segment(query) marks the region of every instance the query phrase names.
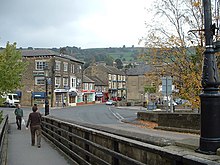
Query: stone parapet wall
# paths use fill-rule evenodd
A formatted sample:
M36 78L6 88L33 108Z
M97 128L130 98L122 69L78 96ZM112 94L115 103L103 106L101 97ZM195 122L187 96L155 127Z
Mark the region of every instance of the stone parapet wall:
M43 134L49 139L67 155L74 161L80 164L92 164L96 165L101 164L115 164L126 165L130 164L134 165L138 165L151 164L149 165L158 164L169 165L173 164L190 165L195 164L199 165L208 164L218 164L220 161L220 156L209 156L211 155L203 156L205 154L197 153L193 150L187 149L182 147L174 146L168 146L162 147L150 144L122 136L120 136L95 129L96 126L94 124L94 128L89 128L84 126L71 123L67 122L57 119L49 117L43 117Z
M190 132L198 133L198 132L200 129L200 115L199 113L179 112L172 113L162 112L138 112L137 117L137 118L141 120L150 121L158 123L158 128L163 129L169 130L169 129L173 131Z

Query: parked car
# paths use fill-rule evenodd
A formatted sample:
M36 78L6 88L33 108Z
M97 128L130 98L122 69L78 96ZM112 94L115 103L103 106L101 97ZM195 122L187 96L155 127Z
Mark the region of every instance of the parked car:
M106 105L115 105L116 102L112 100L108 100L107 102L106 100Z

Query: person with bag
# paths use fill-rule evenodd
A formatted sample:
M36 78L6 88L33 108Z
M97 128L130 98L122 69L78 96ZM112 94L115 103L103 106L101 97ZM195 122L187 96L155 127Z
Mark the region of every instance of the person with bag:
M20 130L21 130L21 124L23 116L23 110L19 107L21 107L20 104L17 104L16 107L15 111L14 111L16 118L17 129Z
M32 110L33 112L29 114L29 116L26 126L27 130L30 123L31 139L31 145L34 146L35 144L35 134L37 137L37 145L39 149L41 146L41 115L38 111L37 113L38 107L36 105L32 107Z

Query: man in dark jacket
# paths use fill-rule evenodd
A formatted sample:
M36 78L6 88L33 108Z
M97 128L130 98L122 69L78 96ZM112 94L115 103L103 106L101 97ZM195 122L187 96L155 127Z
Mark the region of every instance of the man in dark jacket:
M37 145L39 149L41 146L41 114L38 112L36 111L38 110L37 106L33 106L32 109L33 112L29 114L29 116L26 127L28 128L28 127L30 123L31 137L31 143L33 147L35 144L35 133L37 137Z
M17 104L16 107L15 111L14 111L16 118L17 129L20 130L21 130L21 124L23 115L23 111L20 107L20 104Z

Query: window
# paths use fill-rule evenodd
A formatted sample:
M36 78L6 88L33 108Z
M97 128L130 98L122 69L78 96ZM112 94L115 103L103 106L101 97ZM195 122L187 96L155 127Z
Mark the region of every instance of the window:
M113 75L113 80L117 80L116 77L116 75Z
M35 66L36 70L42 70L46 67L44 66L48 66L47 65L46 61L41 61L43 60L39 61L35 61Z
M56 88L60 87L61 81L61 77L55 77L55 87L58 87Z
M92 90L93 88L93 84L91 82L89 85L89 90Z
M63 67L64 65L64 71L68 71L68 63L64 62Z
M78 87L81 86L81 79L78 78L77 81L77 85Z
M88 90L88 83L85 83L85 87L84 85L85 90Z
M66 87L68 86L68 78L63 78L63 86Z
M76 88L76 78L72 78L71 81L71 86L72 88Z
M75 66L73 65L71 65L71 73L75 73Z
M12 95L8 95L9 99L12 100Z
M59 61L54 62L56 63L55 67L55 71L56 69L57 71L60 70L60 66L61 62Z
M109 87L111 90L112 86L112 83L110 81L109 83Z
M80 73L82 68L81 65L79 65L76 67L77 71L75 72Z
M121 81L122 80L122 76L120 75L118 75L118 80Z
M35 77L35 85L44 85L45 83L45 78L43 77Z

